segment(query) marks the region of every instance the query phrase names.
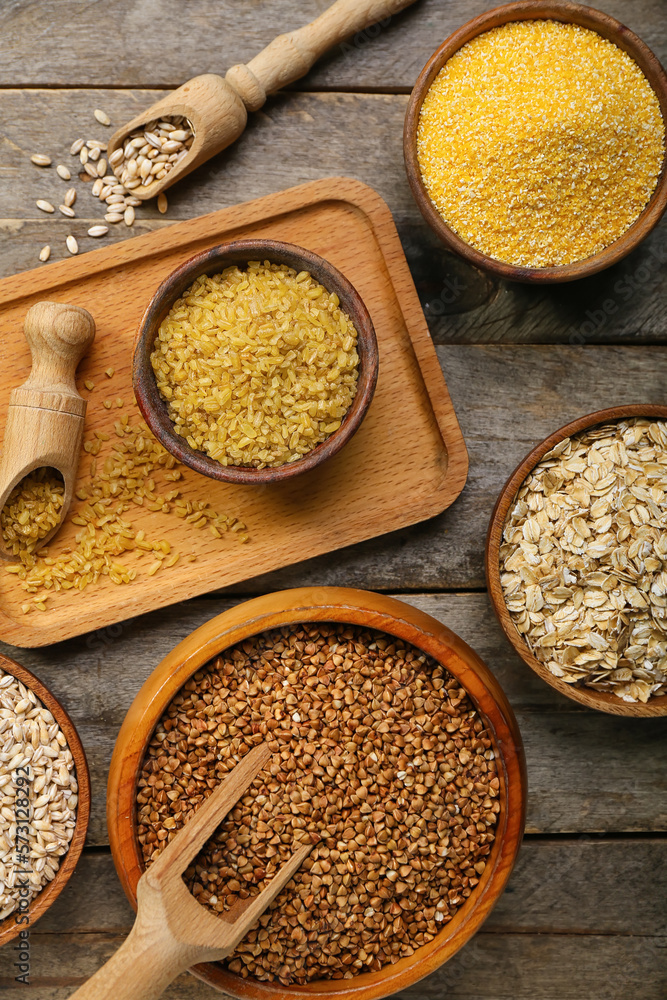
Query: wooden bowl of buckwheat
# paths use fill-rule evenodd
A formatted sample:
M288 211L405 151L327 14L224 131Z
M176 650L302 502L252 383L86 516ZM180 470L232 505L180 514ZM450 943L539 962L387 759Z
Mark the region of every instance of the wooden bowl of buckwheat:
M529 453L509 478L498 499L491 518L486 547L486 575L492 604L505 634L524 661L554 689L585 706L616 715L648 717L667 715L667 406L638 404L611 408L586 415L557 430Z
M342 588L311 588L268 594L232 608L193 632L159 664L134 701L120 731L110 769L107 818L113 858L124 889L134 906L140 876L230 769L253 746L267 740L274 756L185 873L185 882L201 904L222 916L234 900L256 894L300 841L315 844L296 875L224 964L201 964L191 971L224 993L246 1000L309 997L381 998L408 987L448 960L477 930L505 888L520 845L524 824L526 785L523 749L514 715L495 677L467 645L438 621L416 609L386 596Z
M0 655L0 750L5 755L1 771L1 795L4 804L12 803L14 820L0 815L0 862L3 872L0 888L0 945L27 933L33 925L57 899L72 875L84 847L90 811L90 782L85 754L76 730L68 715L53 695L33 674L11 659ZM19 944L17 951L17 965L24 965ZM17 976L28 972L18 967Z

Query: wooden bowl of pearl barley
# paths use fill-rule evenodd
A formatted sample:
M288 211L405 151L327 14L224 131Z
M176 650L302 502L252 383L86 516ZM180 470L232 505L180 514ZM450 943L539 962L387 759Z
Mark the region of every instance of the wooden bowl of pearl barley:
M118 736L109 775L107 820L114 863L129 900L136 907L136 886L144 869L236 762L254 745L267 740L274 756L183 877L200 904L222 914L233 899L256 893L297 840L315 843L308 859L225 964L201 964L190 971L222 992L243 1000L313 997L372 1000L406 989L450 959L476 932L504 890L519 849L524 826L526 794L525 760L518 725L498 681L471 648L440 622L413 607L386 596L351 589L322 587L285 591L253 599L219 615L185 638L156 668L134 700Z
M408 105L404 131L404 156L409 183L423 217L447 247L471 264L507 280L531 283L556 283L587 277L615 264L635 249L657 224L667 207L667 173L665 155L665 123L667 119L667 74L647 45L619 21L604 12L566 0L521 0L485 12L456 30L436 51L418 77Z
M663 559L655 549L663 546L667 506L652 489L662 492L656 470L664 465L667 482L667 405L636 404L609 408L579 418L552 433L525 457L504 485L490 519L485 556L489 596L502 629L519 656L544 681L561 694L589 708L625 717L652 718L667 715L667 683L659 683L650 659L663 675L667 675L667 642L662 643L663 628L651 626L651 615L667 616L667 596L662 596ZM649 490L644 483L641 456L645 455ZM566 538L569 523L580 535ZM556 508L568 509L562 522ZM607 478L595 479L601 466ZM615 615L620 614L623 628L616 626ZM626 485L621 479L625 469L629 480Z
M54 696L31 672L7 657L0 655L0 705L5 711L2 722L12 721L0 735L0 748L11 757L1 766L5 780L1 795L13 794L16 836L1 859L5 869L0 897L0 946L19 937L16 949L17 977L29 973L29 949L27 945L24 959L21 945L34 924L55 902L71 878L83 850L89 821L91 799L90 782L86 758L79 736L68 714ZM52 838L48 853L33 822L38 818L48 825L52 808L59 812L49 832ZM0 818L0 832L6 841L9 824ZM36 732L39 745L34 749L32 738ZM40 751L45 745L50 752L46 757ZM45 795L50 797L48 803L39 802ZM9 885L12 874L16 885ZM24 753L17 751L22 744Z

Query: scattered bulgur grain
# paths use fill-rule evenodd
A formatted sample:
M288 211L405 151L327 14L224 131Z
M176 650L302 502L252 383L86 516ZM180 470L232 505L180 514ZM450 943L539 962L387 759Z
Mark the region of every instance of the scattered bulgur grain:
M640 215L655 189L665 156L665 127L656 93L630 55L595 32L577 25L548 20L510 22L473 38L450 58L433 82L422 104L416 142L422 175L431 200L448 225L467 243L489 256L516 265L539 267L564 265L591 256L618 239Z
M110 367L105 370L105 374L108 378L112 378L115 373L115 369L112 367Z
M239 542L247 529L237 518L220 513L205 500L182 499L179 489L161 491L160 475L166 482L169 473L175 473L178 462L156 440L142 421L132 425L127 414L119 414L114 426L115 437L98 430L84 441L84 452L92 457L89 477L79 480L67 521L80 529L74 543L54 552L49 548L39 548L31 519L26 521L30 537L26 544L22 543L23 529L18 532L19 541L14 550L19 559L17 563L5 564L5 572L18 577L20 587L27 593L38 595L34 607L45 603L51 593L73 589L81 590L105 577L117 585L128 584L138 576L138 568L126 564L125 557L138 557L144 552L151 553L161 566L172 567L179 559L165 539L151 540L133 525L129 511L142 507L181 518L194 512L218 530L218 538L229 533ZM58 502L56 487L46 496L47 512ZM15 513L25 520L22 508Z

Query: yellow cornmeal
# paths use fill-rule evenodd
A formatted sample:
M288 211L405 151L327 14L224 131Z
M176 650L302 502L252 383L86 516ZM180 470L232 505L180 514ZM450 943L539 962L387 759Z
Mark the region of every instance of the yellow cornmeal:
M624 51L591 30L545 19L506 23L473 39L452 56L435 79L423 101L418 130L418 157L428 194L445 221L466 242L491 257L517 265L540 267L564 265L596 254L623 234L641 213L655 188L665 154L665 129L657 97L639 67Z

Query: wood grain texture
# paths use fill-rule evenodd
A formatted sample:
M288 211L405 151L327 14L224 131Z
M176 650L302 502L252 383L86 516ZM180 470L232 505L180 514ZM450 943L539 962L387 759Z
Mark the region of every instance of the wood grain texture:
M518 657L501 632L485 594L451 595L402 594L400 598L437 618L468 642L495 674L516 714L526 750L528 769L527 831L539 834L667 831L667 778L662 744L667 730L666 720L636 720L607 716L581 708L543 683ZM194 629L237 602L214 597L186 602L44 649L20 650L0 644L0 650L16 657L43 679L55 695L66 702L84 743L91 772L93 799L88 843L102 845L108 843L105 815L107 772L117 733L134 697L157 664Z
M132 345L142 314L158 285L194 253L228 240L261 236L302 243L351 277L370 314L378 339L380 373L373 403L359 431L339 454L297 479L269 485L252 486L215 482L183 466L178 489L182 498L208 501L215 510L242 520L248 526L249 544L235 544L233 534L221 538L140 506L131 520L151 538L169 538L172 548L184 556L170 571L168 583L139 574L133 583L118 588L106 577L87 592L83 609L80 592L74 589L52 594L46 611L27 619L20 610L25 594L15 576L0 576L3 609L0 613L0 633L6 640L27 646L53 642L195 594L292 562L301 550L318 554L439 513L460 494L467 472L466 450L388 208L370 188L343 178L333 178L172 227L167 233L130 240L118 250L102 250L81 259L58 263L0 284L2 357L7 382L0 392L0 409L5 403L8 387L21 379L25 363L25 345L15 332L33 301L46 297L87 306L98 323L97 341L79 369L79 381L92 380L98 388L90 393L86 431L113 435L119 408L109 408L114 397L130 412L134 401L131 377ZM58 535L60 548L73 544L78 529L70 517ZM112 387L103 373L115 370ZM88 471L87 462L79 472L83 483Z
M313 21L287 33L281 33L246 64L238 63L231 67L224 77L211 73L196 75L125 123L113 134L108 145L109 155L122 146L126 138L152 120L174 116L187 118L194 132L194 140L187 154L174 164L163 178L146 179L134 192L142 200L154 197L231 144L242 134L248 119L248 110L256 112L265 102L268 95L302 78L324 52L380 20L388 19L415 0L337 0Z
M667 840L651 838L607 840L580 836L572 839L552 841L528 837L523 843L507 888L483 925L482 933L513 933L624 935L631 926L633 934L667 936L667 915L663 902L667 889ZM134 920L134 913L122 889L109 852L86 850L64 891L35 929L35 935L107 933L122 934L129 932ZM5 974L11 951L0 951L0 981ZM652 885L651 893L645 892L648 880Z
M520 981L525 974L524 962L535 956L535 935L558 937L563 962L568 960L573 935L583 935L591 950L585 965L591 978L591 996L596 996L593 977L599 974L600 958L609 958L608 981L618 980L629 996L635 973L627 974L627 931L630 926L635 943L653 938L658 973L663 967L660 946L667 932L663 902L667 886L667 843L663 840L625 840L606 842L581 839L566 842L524 841L508 887L479 933L476 942L490 937L498 962L494 983L505 995L522 997ZM65 891L33 931L32 944L36 958L33 985L16 990L15 996L63 998L69 996L66 985L50 987L54 992L45 994L42 982L47 970L54 981L71 975L73 959L81 976L88 974L124 939L134 920L134 914L120 886L109 854L85 853ZM170 996L200 1000L220 995L190 976L181 978ZM14 957L11 948L0 950L0 988L10 996ZM574 966L560 996L580 998L580 971ZM463 974L457 988L465 990L470 972L466 956L472 947L468 944L455 960ZM546 977L535 982L534 1000L554 1000ZM81 941L88 947L94 935L90 959L81 970ZM496 945L515 941L513 953L503 960ZM525 941L525 952L516 952L520 941ZM646 894L646 881L650 880L654 891ZM659 976L655 991L646 995L658 998ZM429 978L421 986L430 992ZM47 959L54 963L48 970Z
M283 587L311 584L348 585L383 591L484 588L484 539L493 506L507 477L531 448L555 429L580 415L612 403L634 403L640 397L648 402L664 404L667 354L664 349L608 348L489 347L439 346L438 354L470 453L471 466L468 483L457 503L444 514L417 526L337 552L335 558L326 556L301 562L289 569L251 579L235 589L238 593L258 593Z
M596 1000L625 1000L640 995L643 1000L664 1000L667 981L664 958L665 937L654 935L537 934L529 932L516 934L486 933L482 931L456 956L438 971L409 989L396 994L396 1000L440 1000L444 995L450 1000ZM31 985L27 987L14 981L15 970L7 965L4 951L0 989L7 1000L69 1000L74 989L103 964L122 942L124 936L93 933L84 935L67 933L35 937ZM165 1000L219 1000L221 993L185 973L162 995Z
M409 192L402 161L401 136L408 92L434 48L455 29L499 0L423 0L385 25L359 34L324 57L293 92L272 98L250 121L246 135L169 192L169 215L159 216L153 204L140 208L134 229L119 225L100 243L86 238L86 229L101 217L98 204L78 181L77 219L41 215L35 207L36 197L57 197L60 180L28 163L31 153L46 152L71 167L68 146L78 136L108 138L111 132L95 125L92 110L102 106L119 125L192 75L225 72L234 62L250 60L280 31L296 28L328 7L329 0L135 0L82 4L77 0L10 0L0 6L3 53L0 78L3 89L0 141L0 276L35 267L40 247L52 244L52 260L67 259L65 236L73 231L83 252L231 205L334 173L351 175L375 187L391 206L433 338L440 344L506 344L488 349L444 346L438 352L474 459L468 488L446 516L249 581L245 592L324 582L416 591L406 598L441 619L471 644L497 674L517 713L529 756L528 828L543 833L667 829L663 722L616 719L587 711L548 688L520 661L496 624L484 594L423 594L422 589L483 587L482 545L488 517L504 479L531 446L562 423L596 407L645 398L663 404L667 355L659 351L580 349L580 345L666 343L667 225L664 220L639 250L611 270L563 289L512 285L485 275L448 252L424 223ZM525 843L508 890L479 934L442 971L401 996L417 1000L581 1000L585 998L662 1000L667 990L664 926L664 841L539 842ZM34 668L73 713L90 759L94 793L90 843L105 844L104 801L108 763L119 726L139 686L174 643L236 600L227 595L191 601L40 650L2 649ZM32 932L32 986L16 984L12 946L0 950L0 990L10 999L63 1000L119 946L132 920L107 854L85 855L63 895ZM667 61L667 29L663 0L605 0L604 10L627 24ZM185 975L166 992L167 1000L212 1000L220 994ZM515 349L511 344L564 344L560 349ZM33 90L43 84L64 90Z
M279 33L297 29L326 10L331 0L250 0L242 5L236 0L188 0L187 15L180 0L107 0L102 11L97 5L83 5L77 0L13 0L0 6L0 29L4 41L0 86L59 86L176 87L199 73L223 73L235 63L249 61ZM493 0L420 0L414 7L371 29L357 34L327 54L300 84L303 89L410 89L433 49L465 21L497 5ZM623 21L645 40L664 63L667 56L667 31L662 0L605 0L604 11ZM103 44L108 31L113 31L114 44Z
M469 452L470 468L467 484L458 501L446 513L410 529L336 553L336 558L317 559L243 584L243 593L253 593L305 583L320 583L358 586L376 590L485 588L483 551L488 522L496 500L508 476L529 450L560 426L595 409L641 401L664 405L667 353L662 349L503 346L480 347L438 346L438 354Z
M337 94L293 94L274 97L253 117L244 136L224 153L209 162L169 191L169 213L161 217L153 203L140 207L134 228L113 224L103 241L86 237L87 228L103 219L99 202L90 195L90 185L77 181L76 219L44 215L35 206L36 198L59 199L68 185L55 175L56 162L74 167L68 148L77 135L108 139L108 131L94 121L90 109L102 105L118 124L159 97L157 91L6 91L2 94L3 120L0 132L0 276L37 266L40 247L50 244L53 260L69 259L64 240L72 232L79 242L80 253L182 220L314 179L338 173L356 177L375 188L391 206L433 338L438 342L561 342L575 346L599 342L658 342L667 340L667 325L661 302L667 294L667 220L663 222L633 254L606 272L561 288L525 286L492 278L448 251L421 218L408 187L403 164L401 138L407 98L403 96ZM36 150L53 156L55 165L47 170L34 167L28 159Z
M24 324L24 333L31 355L31 369L27 380L20 386L13 389L9 397L0 464L0 511L4 506L12 491L26 475L38 469L55 468L62 476L64 492L58 523L42 537L41 544L46 546L58 531L70 507L80 459L87 402L77 392L75 379L78 362L94 340L95 323L87 310L58 303L38 302L27 313ZM0 556L9 560L18 558L7 548L3 536L0 540Z

